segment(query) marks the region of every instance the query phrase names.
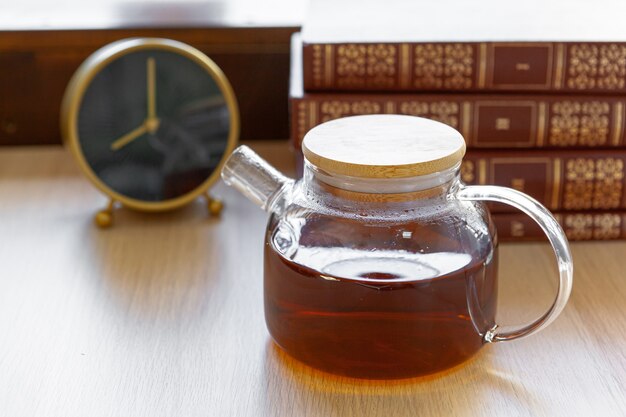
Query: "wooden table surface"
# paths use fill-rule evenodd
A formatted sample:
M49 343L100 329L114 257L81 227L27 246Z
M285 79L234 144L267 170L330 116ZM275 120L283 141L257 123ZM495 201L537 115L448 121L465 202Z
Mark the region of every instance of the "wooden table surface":
M536 336L514 342L486 346L473 360L451 371L428 377L397 381L371 381L341 378L319 372L291 359L272 344L264 324L262 300L262 239L267 215L221 183L213 191L227 203L221 219L208 219L201 201L177 212L148 215L119 209L114 228L102 231L93 226L93 215L107 200L89 184L65 149L47 148L0 149L0 416L186 416L625 416L626 408L626 242L572 244L575 267L575 285L568 307L554 324ZM512 323L534 318L550 305L556 282L554 259L546 243L501 245L499 322ZM252 144L283 170L292 170L285 144L277 142Z

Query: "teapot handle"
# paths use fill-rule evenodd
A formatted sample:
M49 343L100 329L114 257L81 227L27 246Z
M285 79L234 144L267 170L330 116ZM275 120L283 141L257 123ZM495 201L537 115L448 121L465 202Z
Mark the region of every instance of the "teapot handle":
M565 306L571 292L573 280L573 263L567 239L561 227L549 211L535 199L514 189L497 186L461 186L455 195L458 200L469 201L492 201L507 204L520 210L532 218L541 228L547 236L556 256L559 273L559 282L557 295L552 305L545 314L529 324L506 331L499 331L497 324L483 336L484 342L493 342L508 341L528 336L546 327L557 318Z

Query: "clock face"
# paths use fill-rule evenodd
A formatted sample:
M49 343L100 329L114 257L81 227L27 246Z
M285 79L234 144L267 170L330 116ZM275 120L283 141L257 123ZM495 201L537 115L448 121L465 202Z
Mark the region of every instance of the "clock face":
M114 192L127 198L144 203L159 203L179 198L201 187L215 172L228 149L233 114L225 94L216 80L207 68L184 54L159 48L149 49L144 48L121 56L108 63L90 81L80 103L77 116L77 139L79 150L96 177Z

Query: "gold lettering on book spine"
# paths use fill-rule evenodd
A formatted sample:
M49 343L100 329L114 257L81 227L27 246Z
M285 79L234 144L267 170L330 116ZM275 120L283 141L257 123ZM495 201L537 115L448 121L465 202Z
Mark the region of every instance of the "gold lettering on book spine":
M510 118L506 117L500 117L495 119L495 130L501 130L506 131L510 130Z
M522 222L513 220L512 222L511 220L511 225L510 233L512 237L524 237L525 233L525 230L524 225Z
M513 178L511 181L511 188L512 188L518 191L523 192L525 191L525 179L523 178Z
M594 160L590 158L575 158L567 161L566 167L564 201L564 209L611 209L619 207L623 192L624 170L624 164L621 159L613 158L603 158Z
M552 106L552 116L550 120L549 143L554 146L572 146L576 145L593 146L605 145L608 141L609 137L609 116L611 108L608 102L595 101L582 103L570 101L555 102Z
M421 44L415 46L413 50L414 54L414 88L441 88L466 89L472 87L474 59L474 52L471 45L463 44Z
M398 49L397 45L387 44L364 45L350 44L345 45L339 45L337 48L336 61L337 86L350 88L367 87L388 88L393 87L396 81Z

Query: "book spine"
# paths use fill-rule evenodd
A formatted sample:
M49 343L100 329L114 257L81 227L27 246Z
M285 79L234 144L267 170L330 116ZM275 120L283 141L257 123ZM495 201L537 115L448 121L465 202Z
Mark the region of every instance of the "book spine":
M484 151L468 150L459 169L462 182L471 185L497 185L512 188L525 193L536 199L553 212L573 213L584 211L598 212L610 210L626 210L626 179L625 174L626 150L616 151L590 151L586 152L574 151ZM488 203L490 209L493 214L518 213L513 207L504 204ZM302 176L303 166L303 155L299 149L295 147L294 154L298 175Z
M571 241L608 240L626 239L626 212L562 212L553 214L563 229L567 237ZM493 213L492 217L497 228L499 241L526 241L547 240L544 233L538 225L529 217L522 213Z
M496 185L514 188L533 197L552 211L601 210L626 209L626 201L624 167L626 163L626 150L614 151L588 151L584 152L570 151L515 151L470 151L465 155L461 168L461 179L468 184ZM499 204L493 204L493 211L512 211L510 207Z
M304 85L306 91L323 90L402 91L512 91L537 92L548 91L609 93L626 92L626 43L589 42L585 43L555 42L495 42L473 43L358 43L322 44L305 42L303 48Z
M626 115L626 97L614 96L558 95L527 96L523 95L397 94L345 94L311 93L291 98L291 137L297 148L308 130L323 122L345 116L365 114L405 114L430 118L448 124L461 132L466 140L468 148L571 148L626 147L626 130L623 125Z

